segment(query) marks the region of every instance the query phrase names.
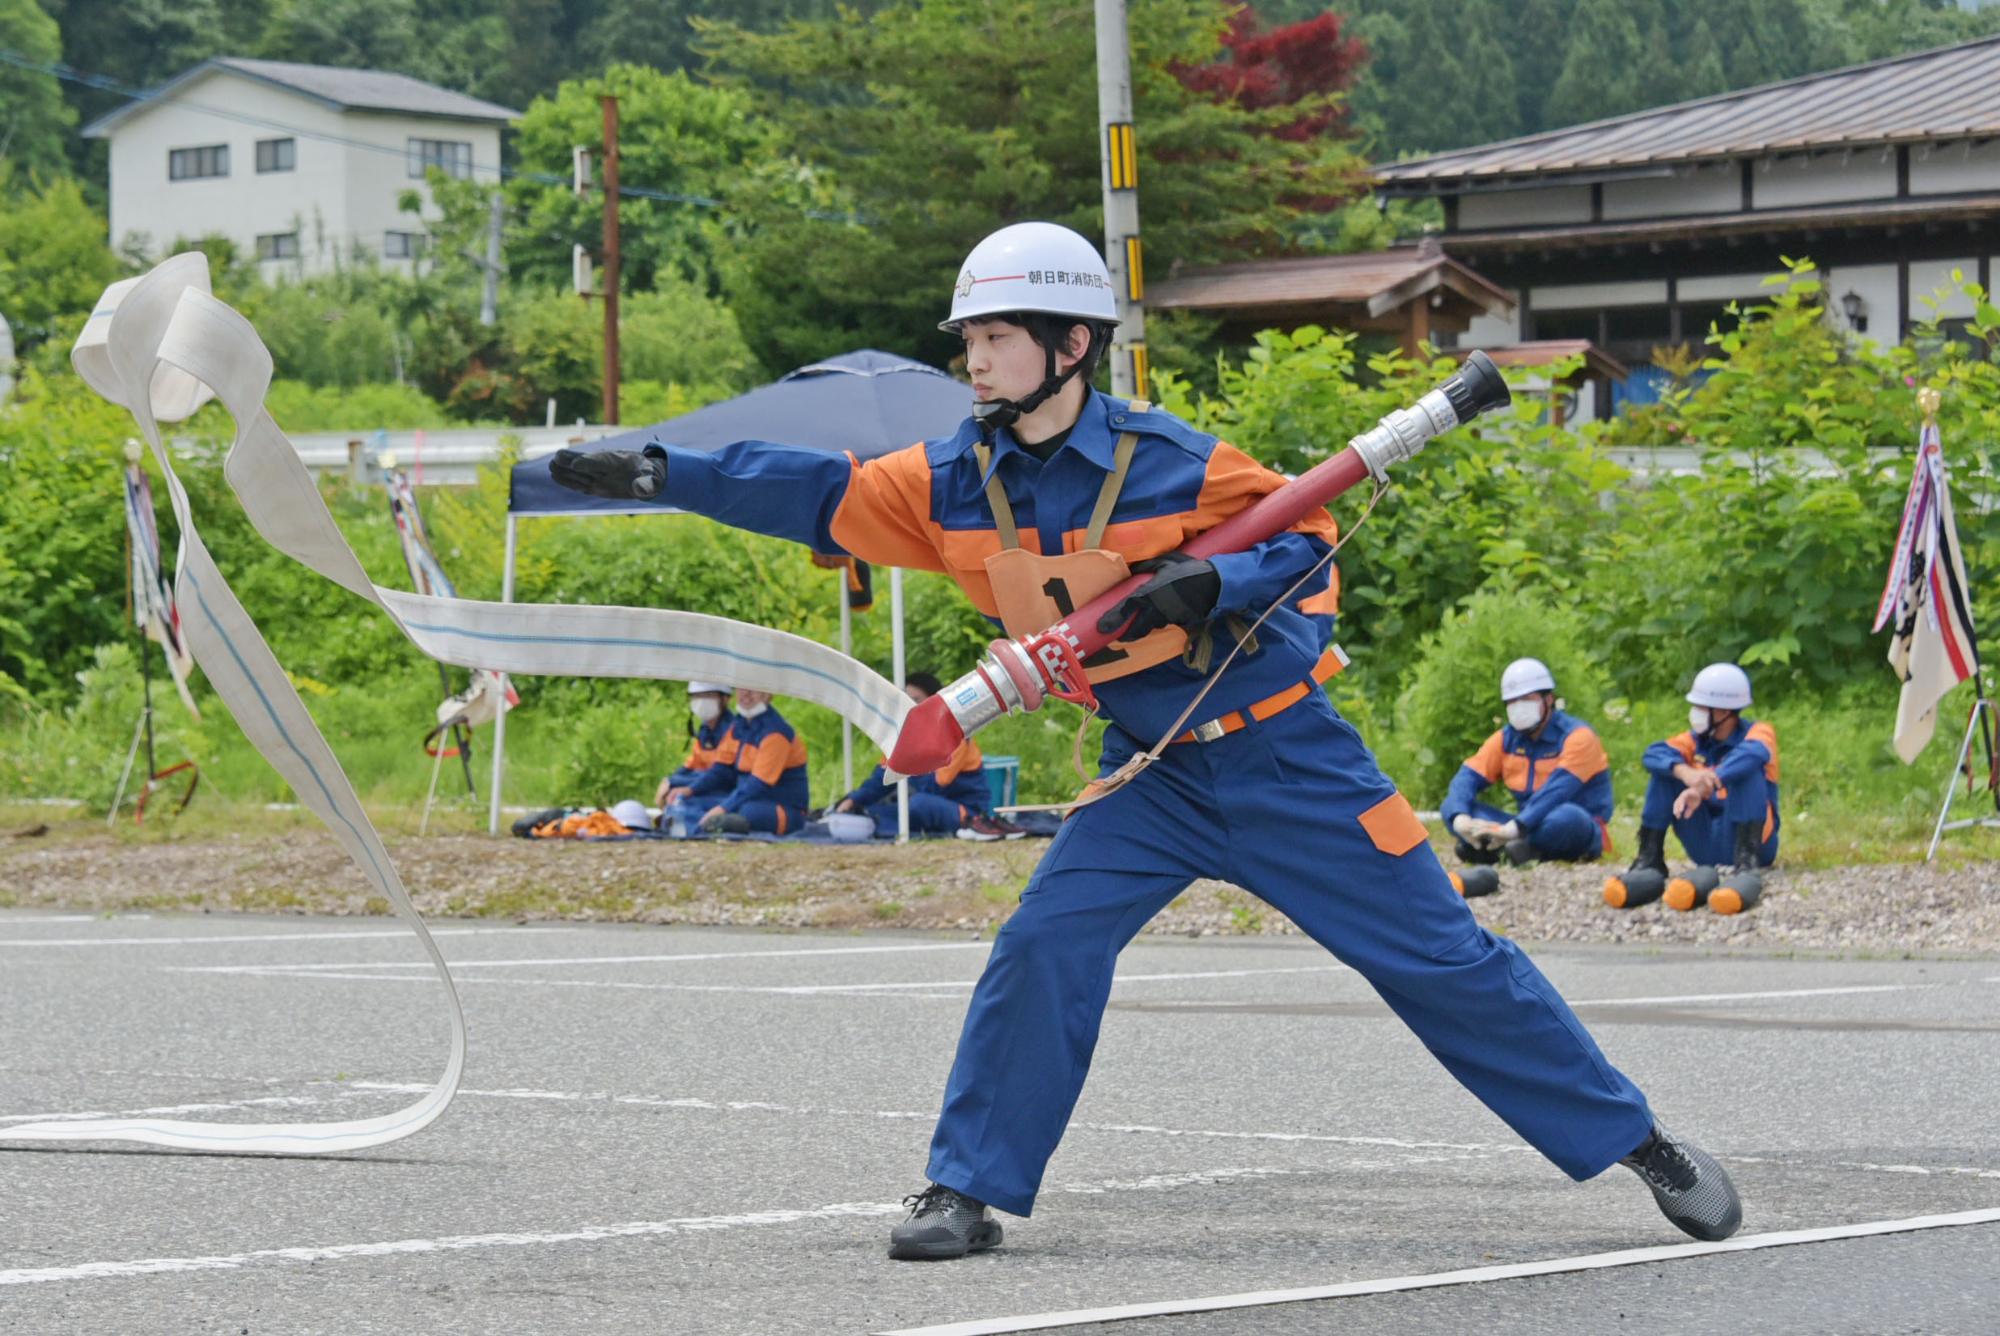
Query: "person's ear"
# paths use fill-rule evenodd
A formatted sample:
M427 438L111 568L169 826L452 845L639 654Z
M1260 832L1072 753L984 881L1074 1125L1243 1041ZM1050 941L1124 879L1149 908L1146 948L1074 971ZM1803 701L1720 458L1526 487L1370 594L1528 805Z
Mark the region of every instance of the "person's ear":
M1087 326L1080 324L1074 324L1069 327L1066 337L1066 347L1058 359L1058 372L1065 372L1081 360L1088 350L1091 335Z

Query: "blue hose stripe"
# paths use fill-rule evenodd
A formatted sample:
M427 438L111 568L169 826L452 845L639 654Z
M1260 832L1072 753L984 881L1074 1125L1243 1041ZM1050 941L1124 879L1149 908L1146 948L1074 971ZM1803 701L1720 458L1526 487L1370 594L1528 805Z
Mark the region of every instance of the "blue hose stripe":
M852 684L824 671L791 661L766 659L708 644L627 637L555 636L476 631L452 626L405 622L410 629L437 634L457 635L480 640L529 644L563 644L650 648L678 651L699 651L765 667L806 673L819 678L849 693L859 706L893 729L900 723L872 704Z

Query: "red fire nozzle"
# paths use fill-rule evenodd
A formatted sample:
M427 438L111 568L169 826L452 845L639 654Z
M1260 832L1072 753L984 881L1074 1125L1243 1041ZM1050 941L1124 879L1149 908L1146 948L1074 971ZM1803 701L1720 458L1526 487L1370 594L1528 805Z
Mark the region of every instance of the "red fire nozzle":
M996 639L974 669L909 712L888 758L888 768L901 775L919 774L943 767L965 738L1007 713L1034 711L1050 695L1088 705L1096 703L1081 663L1117 638L1123 626L1107 633L1098 629L1099 619L1151 577L1136 573L1043 632L1020 639ZM1431 438L1510 402L1509 389L1488 356L1475 350L1457 374L1410 406L1394 411L1336 455L1185 544L1181 550L1197 558L1244 550L1287 530L1368 476L1386 483L1389 467L1416 454Z

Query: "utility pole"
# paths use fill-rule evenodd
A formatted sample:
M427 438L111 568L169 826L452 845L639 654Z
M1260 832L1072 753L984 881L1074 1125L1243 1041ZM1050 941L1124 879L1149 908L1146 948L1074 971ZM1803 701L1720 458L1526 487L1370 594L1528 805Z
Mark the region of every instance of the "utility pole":
M1094 0L1103 172L1103 201L1106 259L1113 285L1119 319L1110 358L1113 394L1123 397L1144 397L1149 391L1143 303L1143 265L1139 227L1137 183L1138 168L1124 0Z
M604 353L603 422L611 426L619 423L620 358L619 353L619 293L620 285L618 104L616 96L607 94L601 97L604 128L604 263Z

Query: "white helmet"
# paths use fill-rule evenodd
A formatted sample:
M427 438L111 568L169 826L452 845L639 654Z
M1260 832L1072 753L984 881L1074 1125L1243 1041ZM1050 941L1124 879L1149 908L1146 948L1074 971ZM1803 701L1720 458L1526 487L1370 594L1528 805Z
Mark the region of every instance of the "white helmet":
M1037 312L1116 324L1118 317L1112 281L1102 255L1089 240L1069 228L1046 222L1027 222L1007 226L983 239L967 256L954 289L949 317L938 328L952 333L961 321L1016 312Z
M1715 709L1740 710L1752 704L1751 684L1747 674L1738 666L1728 663L1716 663L1703 668L1696 676L1686 699L1692 704Z
M1523 658L1514 661L1505 668L1500 678L1500 692L1503 703L1512 701L1536 692L1555 690L1555 680L1546 665L1538 659Z
M687 691L690 696L706 694L718 694L726 697L731 694L731 688L721 684L702 681L690 681L687 685Z

